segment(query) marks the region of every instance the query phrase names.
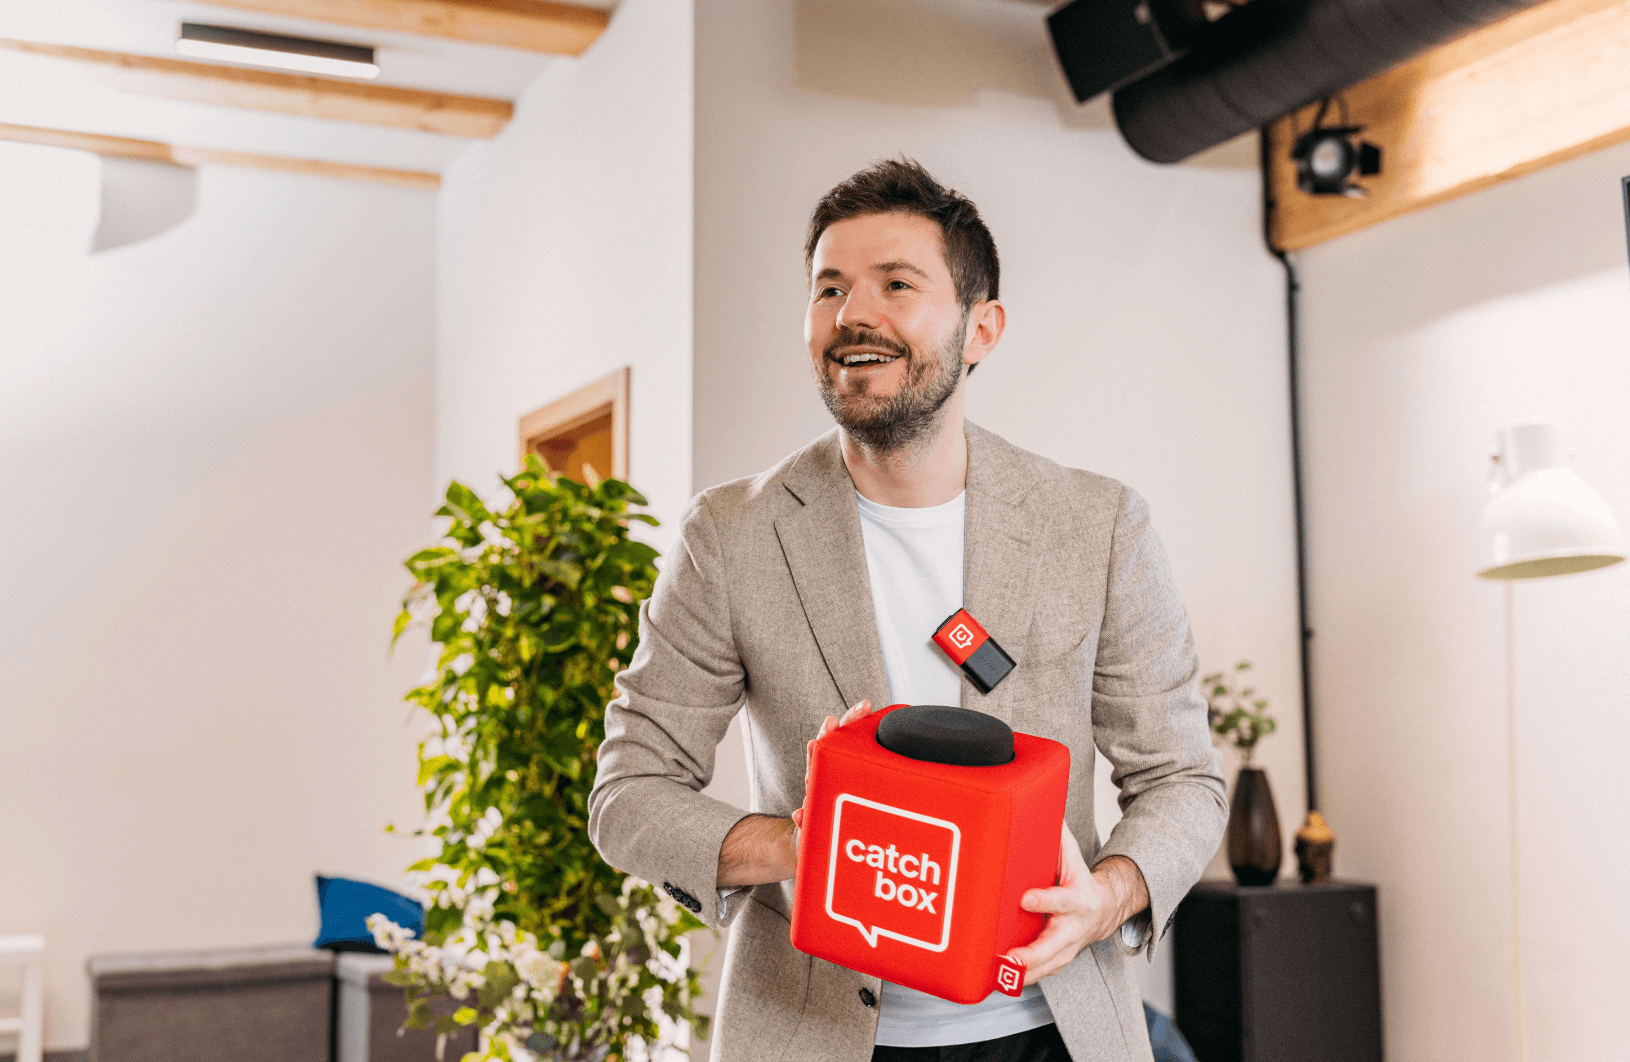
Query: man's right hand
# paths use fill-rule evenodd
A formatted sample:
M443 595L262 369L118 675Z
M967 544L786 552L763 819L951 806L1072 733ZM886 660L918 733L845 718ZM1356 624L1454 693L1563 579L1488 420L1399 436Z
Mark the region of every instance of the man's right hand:
M802 829L804 813L807 808L808 790L807 782L814 744L836 729L869 715L873 710L870 700L863 699L847 711L841 720L830 716L824 719L816 738L806 743L806 773L805 796L802 806L793 812L792 821L797 828Z
M841 726L865 717L873 711L869 700L862 700L847 711L841 719L829 716L824 719L816 738L806 744L806 789L804 806L794 811L790 819L761 815L750 815L737 822L726 837L720 851L717 882L719 887L745 886L788 880L795 875L797 861L796 830L801 828L807 803L807 782L809 763L814 743Z

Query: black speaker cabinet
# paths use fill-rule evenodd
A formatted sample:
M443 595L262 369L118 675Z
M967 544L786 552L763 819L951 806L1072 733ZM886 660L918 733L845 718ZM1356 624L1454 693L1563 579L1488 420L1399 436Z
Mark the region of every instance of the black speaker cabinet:
M1382 1058L1376 891L1373 886L1338 882L1307 886L1294 882L1246 888L1229 882L1204 881L1195 886L1176 912L1174 953L1176 1022L1202 1062L1379 1062Z
M1202 0L1075 0L1053 12L1048 19L1049 30L1060 65L1079 103L1099 94L1146 75L1181 56L1208 25Z

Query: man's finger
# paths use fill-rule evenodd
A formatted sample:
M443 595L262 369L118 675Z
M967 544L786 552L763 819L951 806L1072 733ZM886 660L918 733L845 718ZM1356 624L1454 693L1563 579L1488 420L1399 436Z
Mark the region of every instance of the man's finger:
M846 725L870 713L871 709L870 700L864 699L850 708L844 715L838 725Z
M1042 962L1039 966L1027 969L1026 984L1031 984L1064 968L1078 955L1084 945L1080 942L1074 942L1054 953L1052 957Z
M1026 983L1031 983L1056 971L1069 963L1086 944L1084 927L1078 918L1054 918L1031 945L1012 951L1014 955L1026 964L1027 974Z
M1028 984L1060 967L1079 950L1081 942L1075 939L1080 932L1080 926L1072 919L1053 919L1031 944L1011 951L1012 955L1026 965ZM1073 947L1061 962L1053 962L1061 953Z
M1051 915L1082 913L1083 906L1078 893L1074 890L1066 887L1057 886L1027 890L1021 898L1021 907L1026 911Z

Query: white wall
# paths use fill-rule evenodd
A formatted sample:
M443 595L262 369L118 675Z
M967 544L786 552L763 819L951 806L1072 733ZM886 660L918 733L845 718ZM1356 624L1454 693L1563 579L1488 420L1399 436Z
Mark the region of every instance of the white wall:
M386 659L391 620L408 581L399 561L424 543L431 504L431 366L434 197L421 192L220 168L202 172L197 215L152 241L87 257L100 180L92 155L0 144L0 555L7 557L0 610L0 898L0 932L43 932L48 938L47 1047L82 1047L88 1042L86 954L312 940L317 927L313 871L399 881L417 842L383 833L385 823L418 824L413 731L400 698L424 663L422 640Z
M630 478L666 526L644 536L662 549L690 496L691 75L691 6L674 0L623 0L606 32L580 60L556 62L518 101L516 117L497 138L470 148L445 177L440 218L436 481L460 479L484 494L502 493L495 477L516 470L517 418L625 365L631 365Z
M801 335L806 292L801 250L808 211L827 188L874 159L906 153L977 201L1000 247L1010 331L969 383L969 416L1022 446L1129 482L1148 497L1190 608L1205 666L1220 668L1249 657L1283 725L1262 749L1277 795L1287 845L1303 814L1290 478L1280 269L1261 248L1254 145L1235 152L1239 165L1160 168L1139 162L1123 144L1101 110L1066 103L1044 31L1045 6L955 0L931 4L892 0L700 0L697 5L695 488L760 471L831 425L809 376ZM1170 1008L1169 949L1154 969L1141 970L1150 1000ZM1105 832L1117 817L1105 769L1100 818Z
M1576 467L1624 520L1630 519L1630 425L1623 408L1630 389L1630 291L1619 177L1630 172L1630 148L1620 146L1325 245L1302 255L1306 292L1306 374L1319 745L1323 754L1322 798L1338 837L1337 860L1343 875L1379 882L1387 1057L1394 1059L1513 1058L1513 972L1505 759L1506 665L1501 587L1473 579L1485 546L1478 533L1495 431L1526 416L1555 416L1578 451ZM1622 751L1630 744L1630 570L1624 567L1514 586L1524 944L1531 1057L1536 1062L1623 1057L1622 1005L1630 986L1630 919L1621 896L1630 868L1630 778Z

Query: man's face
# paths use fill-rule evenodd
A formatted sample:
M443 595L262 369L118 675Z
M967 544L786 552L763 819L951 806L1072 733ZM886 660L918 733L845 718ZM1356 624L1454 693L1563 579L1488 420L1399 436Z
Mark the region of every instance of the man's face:
M954 394L962 378L967 316L958 303L937 222L917 215L891 213L852 217L829 226L820 237L813 257L811 295L806 317L805 338L816 379L828 409L842 427L872 449L897 451L930 434L946 401Z

